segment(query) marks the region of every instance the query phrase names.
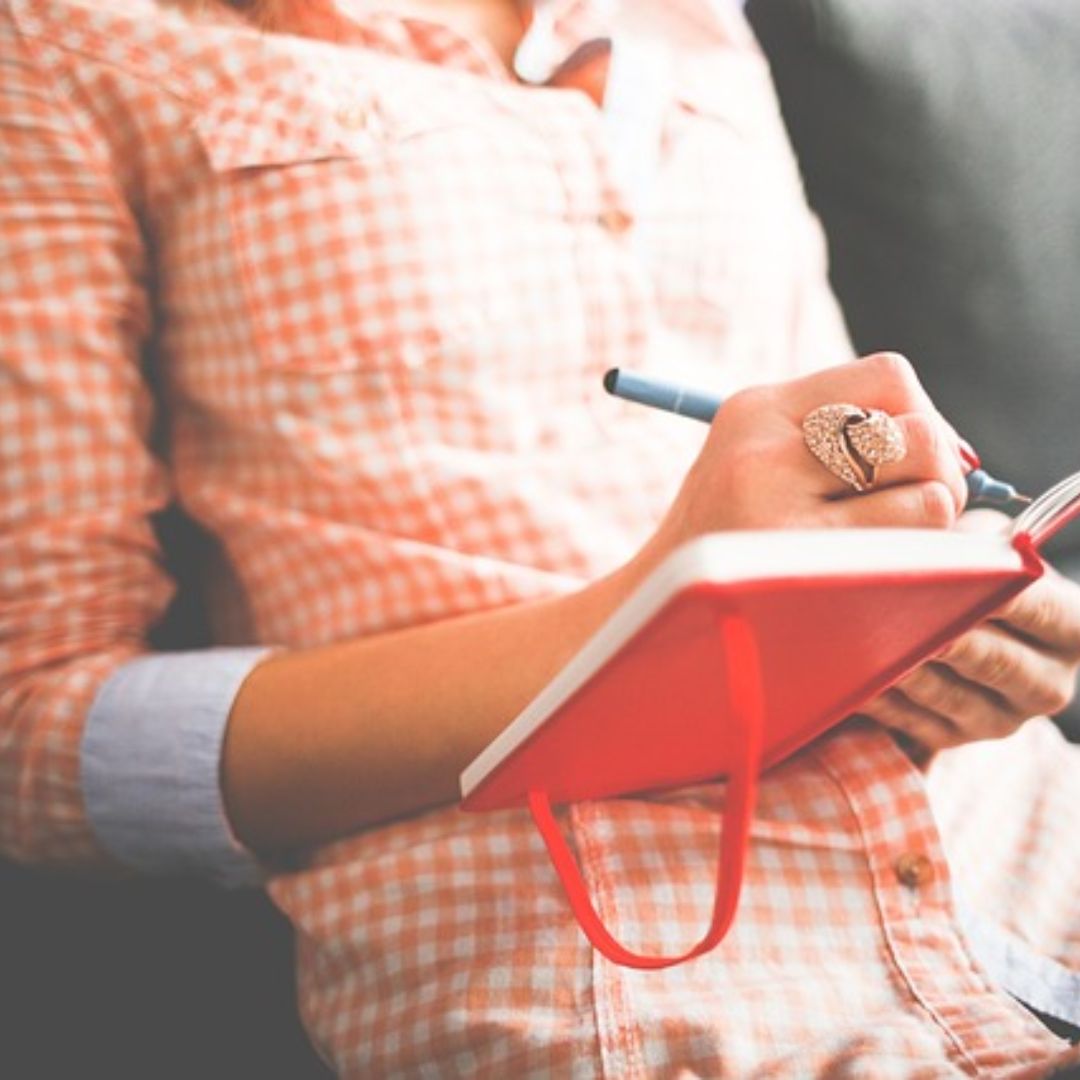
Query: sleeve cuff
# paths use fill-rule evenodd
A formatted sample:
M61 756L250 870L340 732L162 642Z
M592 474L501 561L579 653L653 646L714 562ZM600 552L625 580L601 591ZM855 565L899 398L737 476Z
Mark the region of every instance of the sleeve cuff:
M119 667L100 688L88 714L81 749L82 784L89 822L104 847L119 860L141 871L160 874L196 873L228 886L257 885L265 879L266 871L233 834L226 817L220 783L222 744L232 704L245 677L271 650L264 648L227 648L151 655L137 658Z

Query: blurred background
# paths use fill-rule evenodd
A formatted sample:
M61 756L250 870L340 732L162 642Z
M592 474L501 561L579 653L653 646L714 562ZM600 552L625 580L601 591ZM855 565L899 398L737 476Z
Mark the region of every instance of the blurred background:
M986 469L1033 495L1080 466L1080 2L1066 0L747 0L745 9L772 67L783 114L804 177L808 198L822 220L829 242L832 279L859 352L895 349L909 356L935 400L982 457ZM1080 581L1080 524L1073 524L1049 548L1054 565ZM1080 707L1074 705L1059 722L1080 739Z

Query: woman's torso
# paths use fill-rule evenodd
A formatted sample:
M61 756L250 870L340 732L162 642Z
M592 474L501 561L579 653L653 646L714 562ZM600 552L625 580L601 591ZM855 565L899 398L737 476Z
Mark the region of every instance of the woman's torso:
M167 449L179 498L224 548L230 610L215 612L228 637L301 646L547 593L603 572L634 551L663 511L703 435L695 425L617 402L602 392L601 377L610 366L662 371L723 390L846 358L848 348L823 281L819 239L803 207L762 61L734 20L716 19L707 49L679 60L662 123L660 169L643 208L627 197L606 148L603 116L583 94L517 86L487 53L439 27L378 16L355 25L346 44L255 32L231 17L192 25L149 2L32 5L15 1L16 21L76 103L100 157L134 214L153 298L154 327L145 349L167 422ZM567 4L566 42L588 33L588 7Z

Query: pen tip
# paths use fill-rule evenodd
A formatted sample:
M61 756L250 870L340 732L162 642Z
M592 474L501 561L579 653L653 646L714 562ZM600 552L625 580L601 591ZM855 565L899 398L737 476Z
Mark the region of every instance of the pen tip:
M610 393L614 393L616 388L619 372L619 368L611 368L603 375L603 384L606 391Z

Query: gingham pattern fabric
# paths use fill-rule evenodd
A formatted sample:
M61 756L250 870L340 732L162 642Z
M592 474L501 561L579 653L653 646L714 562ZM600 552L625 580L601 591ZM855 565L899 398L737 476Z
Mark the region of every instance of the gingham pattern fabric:
M583 95L516 86L488 52L439 27L384 17L332 24L322 4L310 7L332 42L252 30L226 9L200 3L198 24L156 0L4 4L0 124L1 259L0 700L8 736L0 746L0 835L6 848L31 856L92 856L78 791L77 741L87 703L109 671L136 652L171 593L145 515L176 497L222 544L208 601L222 643L315 644L548 593L608 570L638 546L675 489L702 429L607 397L600 378L611 365L669 369L720 387L846 359L849 347L821 276L822 240L804 208L762 63L741 23L706 21L720 65L701 52L684 64L667 125L665 171L647 218L635 224L607 164L600 114ZM573 4L558 25L568 42L592 29L589 7Z
M328 847L302 872L275 880L270 891L300 928L301 1001L306 1021L322 1051L348 1076L869 1078L1040 1077L1077 1056L988 980L956 927L948 865L923 776L880 729L853 724L768 774L762 785L739 912L728 936L714 952L681 966L654 973L620 968L593 954L573 921L531 820L513 811L465 818L452 807ZM1017 843L1008 851L977 826L946 838L954 858L987 861L1007 884L987 906L1024 928L1076 965L1080 855L1069 815L1058 812L1076 790L1077 763L1048 722L1034 722L1013 739L980 747L969 771L964 749L938 758L928 781L947 821L965 807L980 821L988 794L1008 808ZM722 789L705 785L657 799L578 804L562 815L599 913L617 937L648 950L675 952L695 941L709 921ZM1034 859L1044 842L1055 845L1053 859ZM921 881L914 885L905 869L917 858Z
M193 15L161 0L0 0L0 779L0 841L9 853L68 861L98 857L79 794L78 743L87 705L106 676L138 651L171 592L145 517L173 497L221 543L208 601L220 640L307 646L567 589L618 564L649 534L702 438L697 426L606 398L599 379L610 365L662 371L722 389L782 377L847 358L849 348L824 276L821 236L807 212L761 58L739 16L722 5L664 5L697 21L694 49L679 58L650 205L630 207L610 168L600 115L582 95L516 86L483 46L426 22L350 14L319 1L292 34L260 34L212 3ZM314 853L310 867L275 879L270 891L299 929L301 1009L317 1044L344 1076L1042 1076L1065 1047L990 983L964 947L950 909L949 876L923 778L880 730L853 727L788 763L765 781L742 908L730 941L695 964L648 976L615 969L587 951L532 828L519 813L465 818L452 808L400 822ZM722 790L712 785L659 798L578 806L565 816L595 896L612 929L632 943L673 949L703 925ZM1077 775L1077 761L1033 726L989 769L1017 810L996 888L1018 864L1057 918L1031 913L1041 946L1074 960L1077 843L1034 795ZM949 853L960 862L990 842L984 804L958 764L941 811L970 823ZM588 3L559 1L557 28L568 47L599 27ZM916 854L933 872L921 885L902 884L895 860ZM1055 866L1032 857L1052 829Z

